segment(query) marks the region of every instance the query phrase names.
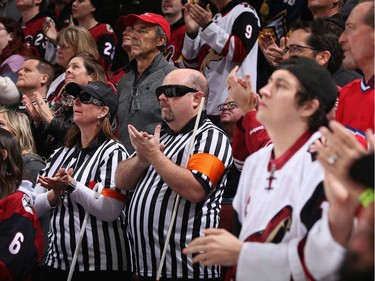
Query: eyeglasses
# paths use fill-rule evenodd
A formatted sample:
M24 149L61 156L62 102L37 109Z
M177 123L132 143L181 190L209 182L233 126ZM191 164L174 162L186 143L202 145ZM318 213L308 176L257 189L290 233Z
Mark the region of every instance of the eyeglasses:
M284 55L288 52L290 52L290 54L296 54L301 53L303 49L308 49L312 50L317 51L316 49L309 46L304 46L296 44L290 44L292 45L286 46L283 50L283 55Z
M237 102L232 101L231 102L223 103L219 105L218 106L218 110L222 112L223 111L227 109L228 110L230 110L238 107L236 103Z
M70 46L63 44L59 45L61 44L57 44L57 49L66 49L70 48Z
M158 100L162 94L169 98L176 97L180 97L185 95L188 93L193 92L198 92L198 90L182 85L163 85L165 86L161 86L156 89L156 96Z
M139 94L138 88L134 87L133 86L131 93L131 99L129 107L129 114L133 108L134 111L136 111L140 110L140 103L138 98Z
M100 106L104 106L104 103L98 99L85 92L81 92L77 97L82 104L92 104Z

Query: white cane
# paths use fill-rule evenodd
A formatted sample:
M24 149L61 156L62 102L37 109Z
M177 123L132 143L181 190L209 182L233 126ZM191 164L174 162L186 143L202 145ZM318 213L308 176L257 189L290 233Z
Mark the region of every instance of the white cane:
M180 199L180 195L178 194L177 193L174 206L168 231L161 258L159 266L157 273L156 281L159 281L160 279L163 266L167 250L171 234L174 224ZM194 143L201 115L203 108L205 97L202 97L199 107L198 112L196 119L192 136L191 136L189 145L188 150L188 158L187 158L185 163L184 168L186 168L188 164L189 156L191 153Z
M89 215L88 211L85 211L85 215L81 228L79 235L71 265L68 276L67 281L71 281L73 275L76 262L77 262L78 254L80 250L82 241L86 228L87 223L89 216ZM101 183L97 183L94 187L93 189L95 192L95 198L98 199L103 189L103 185Z

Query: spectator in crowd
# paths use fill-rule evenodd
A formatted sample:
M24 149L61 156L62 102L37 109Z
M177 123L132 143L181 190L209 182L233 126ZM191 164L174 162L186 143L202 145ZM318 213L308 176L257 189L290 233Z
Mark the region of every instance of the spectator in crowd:
M49 41L44 31L45 26L55 29L55 24L50 14L44 11L46 0L25 0L21 1L16 1L17 8L21 14L21 24L25 41L31 46L35 48L38 53L40 57L44 58L52 63L55 63L56 53L56 49L52 42Z
M131 42L132 26L128 26L125 24L125 20L126 16L122 16L117 20L116 27L121 33L122 37L121 47L121 51L120 50L119 48L116 48L116 53L118 57L118 52L125 52L126 59L127 63L124 64L126 65L121 65L121 67L117 69L107 72L109 82L110 82L117 88L118 84L120 80L125 74L129 67L129 63L133 58L131 54Z
M53 16L57 29L58 30L62 30L62 29L67 27L71 24L72 8L72 0L49 0L46 5L45 9L52 13L55 16Z
M286 32L279 37L275 39L274 31L272 30L268 31L267 28L263 28L263 33L260 37L260 46L263 53L267 49L266 45L272 45L271 50L272 48L274 53L280 60L282 51L285 47L287 40L288 33L298 20L307 21L315 20L319 18L324 18L328 17L336 21L339 26L344 25L343 17L342 19L341 14L341 8L345 0L329 0L321 1L309 0L306 1L309 12L310 11L312 18L304 16L298 17L292 22L290 21L288 32ZM269 50L265 55L268 62L275 66L279 64L281 60L277 64L271 63L275 61L270 59L266 57L270 55ZM280 23L282 22L279 18L275 22ZM303 5L301 2L299 5ZM283 4L287 5L286 3ZM279 49L278 44L280 47Z
M293 30L283 51L283 59L289 58L292 54L298 56L302 55L313 58L321 65L327 68L338 86L342 87L354 80L360 78L361 76L357 71L349 71L343 68L342 63L344 56L339 41L339 37L345 28L336 19L321 17L313 21L297 24ZM305 46L310 48L302 48Z
M68 63L73 56L81 52L87 52L91 54L98 59L99 55L96 44L93 38L88 30L83 27L71 26L65 29L64 29L57 34L56 40L58 45L57 58L57 64L61 67L62 71L55 79L52 83L47 94L47 100L53 103L55 99L58 100L65 84L65 71L68 67Z
M344 53L344 58L343 63L346 68L351 70L360 69L363 74L363 78L355 80L341 89L339 99L336 115L336 120L342 124L357 131L365 132L369 128L374 131L374 1L367 1L359 4L352 10L346 22L346 27L339 40L342 46Z
M36 53L24 43L23 33L21 27L19 23L11 19L4 17L0 17L0 75L9 77L15 84L17 78L17 73L20 69L26 57L28 57Z
M0 127L1 127L7 130L15 137L19 144L23 162L22 179L30 181L32 184L34 188L40 171L45 167L45 162L36 152L35 144L30 127L29 119L26 114L4 108L0 108ZM42 280L44 279L39 279L39 272L41 272L44 266L44 260L45 260L48 243L49 215L48 213L39 218L40 224L41 224L44 238L43 257L42 261L31 271L31 277L33 281Z
M42 99L46 100L46 95L49 88L54 78L54 66L50 63L44 59L39 57L31 57L25 60L21 68L18 73L18 77L16 85L21 95L25 96L29 99L31 103L35 103L35 97L34 93L37 92L39 93ZM18 110L22 112L26 112L26 107L22 103L18 106Z
M0 149L1 153L0 162L0 230L1 247L0 256L0 274L2 280L30 280L30 271L41 261L43 246L43 236L41 227L36 213L33 206L35 195L31 182L22 180L22 160L20 148L17 141L12 134L3 128L0 128Z
M36 153L36 149L34 140L32 134L28 117L23 113L22 113L4 108L0 108L0 127L1 127L9 131L17 140L20 146L23 163L23 168L22 179L30 181L34 187L40 171L45 167L45 161Z
M317 143L315 149L318 154L318 159L324 168L325 176L325 183L326 194L330 195L329 201L337 200L341 203L342 215L347 216L347 210L353 210L348 224L350 230L352 225L356 226L349 237L348 247L345 259L341 267L341 277L339 280L351 281L358 280L374 280L374 166L374 136L372 131L368 130L366 134L369 141L369 152L364 148L347 128L335 121L330 121L329 128L321 128L320 131L325 140L324 144ZM342 219L337 216L337 220Z
M316 19L320 17L334 17L341 21L343 21L342 17L341 16L341 9L343 5L344 1L345 0L330 0L322 1L308 0L308 7L311 12L314 19Z
M262 36L263 42L260 46L269 62L276 67L283 59L287 59L291 56L305 56L315 59L317 63L325 67L329 70L338 86L342 87L354 80L362 77L358 72L346 70L342 65L343 57L343 52L339 40L340 35L344 29L344 25L336 19L327 17L320 17L312 21L299 21L292 27L291 32L283 48L279 48L270 38L267 44Z
M268 33L271 35L275 42L278 42L289 33L290 29L296 21L303 19L304 20L308 20L312 18L311 12L309 11L307 3L309 1L290 1L276 0L272 1L268 0L252 0L250 3L256 10L259 16L261 23L261 33Z
M333 203L328 210L322 202L326 199L323 188L324 170L309 150L310 145L321 138L318 128L328 124L327 113L334 107L337 96L337 88L328 71L311 59L303 57L293 57L282 63L269 79L269 83L259 91L261 96L258 107L257 118L265 127L272 140L273 144L256 152L246 159L238 188L233 203L241 227L239 238L223 229L208 229L203 232L205 236L195 239L182 251L189 256L193 254L193 262L206 266L218 264L235 267L228 274L237 280L248 280L249 276L257 280L284 280L297 279L334 280L344 256L345 240L348 234L346 226L341 226L338 217L346 216L351 210L337 212L339 206ZM321 267L314 267L315 263Z
M94 81L85 86L72 82L66 85L66 91L75 97L74 102L74 125L68 133L64 146L56 150L54 154L49 159L36 187L37 194L35 208L39 216L51 210L49 244L46 262L45 280L67 280L76 247L80 247L74 269L74 280L91 280L95 277L100 279L117 280L131 280L128 240L122 226L123 220L122 212L126 199L124 192L120 192L115 185L115 171L118 163L128 157L126 150L116 139L112 132L111 121L116 115L118 107L118 97L109 85L101 81ZM80 232L86 211L88 215L87 224L81 245L78 244Z
M343 30L335 19L327 18L319 18L314 21L300 21L293 27L288 41L283 51L273 43L275 47L270 53L265 52L266 56L274 51L279 55L273 57L273 65L278 65L283 59L287 59L291 56L304 56L314 59L319 64L327 68L332 75L336 83L341 86L346 84L359 76L357 72L342 69L343 52L338 41L340 32ZM235 90L231 88L230 92L236 102L244 112L244 117L238 124L233 143L233 153L235 160L236 166L240 169L246 157L268 143L269 138L262 125L256 119L255 98L257 93L250 94L252 87L245 88L238 84ZM332 110L330 119L334 118L335 110ZM232 75L232 79L237 79Z
M1 1L0 2L0 15L4 17L9 18L15 21L17 21L19 20L21 16L16 6L16 0L3 0Z
M161 6L162 14L169 24L171 31L170 41L169 41L165 56L167 60L174 64L175 66L179 67L183 65L182 62L183 61L181 53L186 30L183 13L184 6L187 2L187 0L161 0Z
M236 124L238 120L242 118L243 114L242 110L238 107L236 103L231 96L228 96L224 103L219 105L219 111L221 112L220 117L220 122L223 128L227 135L230 142L232 143L233 136L236 128ZM225 187L223 197L226 198L233 198L237 189L239 177L240 177L240 172L235 165L232 165L228 174L228 178L227 183Z
M42 96L38 92L34 93L34 98L37 102L33 103L26 95L23 99L27 111L32 120L33 135L36 141L38 154L42 155L43 157L48 158L53 152L56 149L63 145L63 141L67 132L73 126L73 110L74 98L66 92L65 87L58 100L50 108L48 103L43 100ZM74 56L69 62L65 77L65 83L75 82L81 85L86 85L92 81L106 81L104 70L100 62L87 52L83 52Z
M106 23L100 23L101 19L100 16L104 8L107 3L103 0L74 0L72 6L72 12L73 18L77 21L79 26L86 28L91 34L96 42L98 50L100 57L103 62L103 66L106 72L111 68L115 52L115 48L117 44L117 39L116 35L114 31L110 25Z
M218 105L219 111L221 112L220 117L220 122L230 141L231 142L233 138L234 133L237 121L243 116L243 114L242 110L238 107L236 103L231 96L228 96L224 102L224 103Z
M146 13L141 15L129 14L124 20L125 26L132 26L131 41L131 56L134 58L127 73L123 76L118 84L119 106L119 138L129 153L133 153L134 149L130 141L128 130L128 124L134 125L138 129L151 134L154 130L157 124L161 123L161 113L158 101L154 94L156 88L161 85L164 78L168 73L176 68L167 62L163 55L164 52L170 39L170 26L163 16L152 13Z
M239 67L237 65L228 76L227 82L230 95L236 102L236 103L243 113L243 117L237 122L232 141L234 163L237 169L241 172L243 164L247 157L261 148L270 144L270 139L263 125L257 120L256 116L257 112L256 108L259 101L259 96L255 91L252 85L252 82L250 78L250 74L246 74L244 78L235 76Z
M219 129L202 113L195 136L193 132L194 124L199 115L200 101L208 96L208 86L207 79L199 71L188 69L178 69L169 73L165 78L162 85L155 90L162 110L162 117L169 127L162 131L160 124L156 128L153 135L140 131L132 125L128 126L131 141L136 151L135 156L119 164L116 174L116 186L121 189L134 190L129 208L129 229L132 238L136 257L137 270L141 280L155 280L161 259L162 247L167 247L165 263L161 272L162 280L220 280L220 268L216 266L210 267L197 266L192 264L191 258L182 256L181 250L207 226L217 227L219 222L220 204L228 170L232 161L230 143L223 131ZM176 197L180 198L176 211L177 218L169 241L167 241L167 229L172 216L173 208ZM190 142L193 149L189 151Z
M308 20L312 18L311 13L307 6L307 0L303 1L266 0L252 0L248 2L255 8L260 19L261 25L261 29L258 42L261 48L262 38L265 35L269 36L272 40L278 44L282 44L283 39L288 35L293 24L299 19ZM268 81L268 79L274 70L274 67L268 63L262 52L258 52L257 82L255 90L257 91L265 85Z
M257 73L257 59L258 45L257 40L260 28L260 21L254 9L248 4L243 2L227 0L215 0L211 2L217 7L219 12L213 17L207 5L206 10L198 4L189 4L185 5L184 17L186 26L186 34L182 51L185 66L199 69L207 78L209 82L210 94L207 106L207 113L210 119L216 124L220 123L220 113L217 106L222 103L228 95L224 77L226 77L236 64L240 66L239 72L251 73L252 84L256 87Z

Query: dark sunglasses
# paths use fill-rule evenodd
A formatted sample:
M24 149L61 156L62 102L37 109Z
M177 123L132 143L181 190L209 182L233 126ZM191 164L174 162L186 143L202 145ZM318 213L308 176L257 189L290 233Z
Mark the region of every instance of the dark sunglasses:
M78 96L77 98L79 99L82 104L92 104L100 106L104 106L104 103L100 100L96 98L85 92L81 92Z
M159 97L163 94L167 97L169 98L174 97L178 97L183 96L188 93L193 92L198 92L198 90L182 85L166 85L158 87L156 90L155 89L157 99L159 100Z

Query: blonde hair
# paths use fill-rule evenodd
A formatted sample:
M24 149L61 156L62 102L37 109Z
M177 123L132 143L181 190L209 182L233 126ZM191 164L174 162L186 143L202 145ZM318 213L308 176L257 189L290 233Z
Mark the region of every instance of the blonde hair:
M21 149L21 153L25 152L36 153L36 148L34 139L32 133L29 120L26 114L4 108L0 108L0 114L2 114L9 125L11 129L11 134L15 136L19 144Z
M57 36L57 40L56 40L59 45L63 45L67 46L70 45L73 47L75 55L81 52L87 52L94 56L95 59L99 59L99 55L96 42L90 32L86 28L79 26L72 26L64 29L59 32Z

